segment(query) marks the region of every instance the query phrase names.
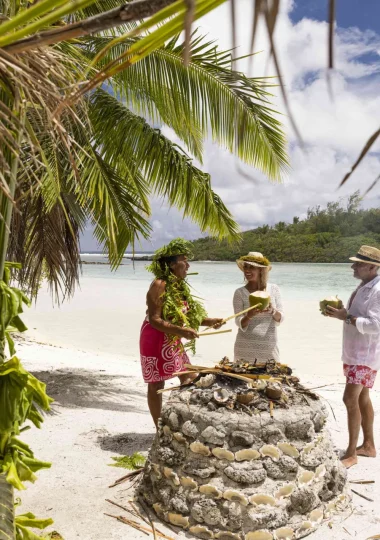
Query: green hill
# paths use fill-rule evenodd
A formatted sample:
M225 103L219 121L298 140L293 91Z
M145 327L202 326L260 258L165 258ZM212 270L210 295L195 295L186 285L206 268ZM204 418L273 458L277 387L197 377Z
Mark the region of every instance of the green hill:
M319 206L309 209L305 220L294 217L292 223L280 222L273 226L265 225L243 233L240 245L229 246L226 242L219 242L211 238L203 238L193 241L194 247L195 260L233 261L243 254L253 251L260 251L273 262L309 262L320 263L347 262L349 256L355 254L360 246L364 244L370 245L380 248L380 209L375 208L364 210L360 208L361 201L359 192L356 192L345 201L329 203L324 210Z

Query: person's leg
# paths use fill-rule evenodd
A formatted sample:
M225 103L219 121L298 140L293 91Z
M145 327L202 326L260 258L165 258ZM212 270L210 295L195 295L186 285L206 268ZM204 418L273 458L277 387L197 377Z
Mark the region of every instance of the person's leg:
M161 415L162 403L162 394L157 394L157 391L164 388L166 382L162 381L158 381L160 382L148 383L147 399L148 397L148 406L152 417L155 424L156 428L158 427L158 420Z
M359 400L359 404L362 421L363 439L363 444L358 447L356 451L358 456L372 457L376 457L376 450L374 440L374 434L373 430L374 422L374 411L370 397L369 388L364 387L360 395Z
M356 451L361 425L361 416L359 404L359 398L363 389L363 385L347 383L345 389L343 400L347 410L349 438L349 443L345 454L341 459L344 466L348 468L357 463L357 456Z

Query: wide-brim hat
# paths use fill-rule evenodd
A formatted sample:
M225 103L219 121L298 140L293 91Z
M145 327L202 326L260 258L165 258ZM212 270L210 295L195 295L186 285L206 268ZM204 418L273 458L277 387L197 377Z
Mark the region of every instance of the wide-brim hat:
M271 269L270 261L259 252L250 252L245 256L241 256L236 262L240 270L244 271L244 265L246 264L257 267Z
M351 257L348 259L352 261L366 263L378 266L380 267L380 250L374 247L364 245L360 247L358 252L355 257Z

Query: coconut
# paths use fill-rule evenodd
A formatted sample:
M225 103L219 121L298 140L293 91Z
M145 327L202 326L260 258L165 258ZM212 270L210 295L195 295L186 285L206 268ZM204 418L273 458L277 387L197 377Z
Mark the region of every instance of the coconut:
M276 500L273 496L265 494L259 494L261 493L251 496L249 500L251 504L259 506L276 506Z
M232 490L226 490L223 494L223 498L232 502L237 502L246 507L249 503L248 499L246 498L244 494L239 492L239 491L230 489Z
M152 505L154 510L158 516L158 517L163 518L165 518L166 513L161 503L155 503Z
M235 457L236 461L246 461L255 460L260 458L260 454L257 450L253 449L244 449L235 453Z
M309 516L309 520L313 523L319 523L322 521L323 517L323 510L319 508L312 511Z
M213 532L206 527L201 525L196 525L191 527L190 527L189 531L193 534L194 534L200 538L205 539L211 539L215 538Z
M273 461L278 461L281 456L281 452L280 451L276 446L268 444L269 445L265 445L261 448L260 449L260 453L261 453L263 457L268 457L272 458Z
M189 527L189 517L174 513L169 512L168 515L168 519L170 523L174 525L185 529Z
M208 495L213 498L218 499L222 498L223 493L214 486L210 484L205 484L200 487L199 490L202 493Z
M303 472L302 472L298 479L298 482L300 486L304 486L309 484L313 481L315 477L315 473L311 471L305 471Z
M282 395L282 387L280 383L275 382L273 383L269 383L266 388L265 392L268 398L273 399L280 399Z
M186 444L187 442L187 440L182 433L178 432L172 433L175 440L183 444Z
M298 449L293 445L287 442L280 442L278 443L277 444L278 448L286 455L294 458L298 458L300 454L299 453Z
M294 536L295 532L292 528L288 527L283 527L276 529L275 534L275 536L276 540L292 540Z
M257 309L261 311L265 309L269 306L270 300L270 296L267 292L263 291L257 291L255 292L250 294L249 297L250 306L256 306L255 309Z
M190 444L190 450L194 453L200 454L204 456L210 456L211 453L209 448L201 443L197 441Z
M219 459L225 459L229 461L234 461L235 457L234 453L224 448L213 448L212 450L212 454Z
M288 483L280 488L275 495L276 499L281 499L285 498L290 497L293 492L296 488L296 484L294 483Z
M188 488L195 491L198 489L198 485L197 482L190 477L181 477L180 480L181 485L186 488Z
M320 301L319 306L320 304L320 310L323 315L326 315L326 310L327 306L330 306L337 309L341 309L343 306L342 301L336 296L330 296Z
M245 536L245 540L273 540L273 535L267 530L256 530L258 531L248 532Z
M249 405L250 404L254 401L255 397L255 393L253 392L246 392L248 393L243 393L237 394L236 399L239 403L241 403L245 405Z

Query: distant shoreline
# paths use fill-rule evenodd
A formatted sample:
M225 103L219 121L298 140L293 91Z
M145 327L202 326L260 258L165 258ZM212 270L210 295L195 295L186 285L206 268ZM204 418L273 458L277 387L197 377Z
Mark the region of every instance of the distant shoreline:
M318 261L319 262L309 261L271 261L272 264L294 264L303 265L307 264L314 265L334 265L338 264L347 265L353 264L349 261L344 262L340 261L334 262L328 261L324 262ZM128 254L123 256L123 259L125 259L136 262L148 262L154 259L152 255L144 255L132 257L134 256ZM235 260L221 260L199 259L194 259L190 262L198 263L217 264L235 263ZM81 264L88 265L109 265L109 262L101 261L86 261L81 259ZM103 254L99 253L94 254L86 253L80 255L83 257L96 256L107 258L107 256ZM127 263L120 263L121 267Z

